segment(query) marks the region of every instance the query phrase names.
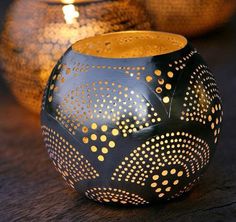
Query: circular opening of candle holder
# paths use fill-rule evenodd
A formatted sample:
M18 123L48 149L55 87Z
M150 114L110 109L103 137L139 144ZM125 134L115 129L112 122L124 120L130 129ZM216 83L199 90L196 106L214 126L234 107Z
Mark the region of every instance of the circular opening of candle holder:
M220 96L213 75L197 51L188 42L183 36L167 33L143 31L113 33L85 39L73 44L58 62L50 76L44 96L41 114L41 119L43 135L49 155L57 169L69 185L93 200L103 203L127 205L144 205L158 201L167 200L178 197L192 188L197 182L206 169L214 153L219 137L223 114Z
M146 30L150 29L150 25L144 11L137 2L130 0L116 0L112 1L108 0L103 1L89 0L33 0L15 0L9 11L7 18L0 45L0 58L2 61L2 67L5 72L4 78L6 79L12 92L20 103L34 112L39 113L43 90L54 65L61 55L70 45L76 41L87 37L114 31L127 30L131 29L136 30Z

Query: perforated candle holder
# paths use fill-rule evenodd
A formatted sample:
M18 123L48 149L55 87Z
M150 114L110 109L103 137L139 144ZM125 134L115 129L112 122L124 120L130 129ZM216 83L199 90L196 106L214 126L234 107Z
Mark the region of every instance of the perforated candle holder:
M136 2L132 0L70 0L15 0L9 11L4 30L2 36L0 46L0 58L2 61L2 67L5 72L4 78L6 79L12 92L20 103L29 109L39 114L43 91L46 85L47 80L55 64L67 48L76 41L83 38L109 32L133 29L145 30L150 29L150 25L144 12L142 7Z
M165 31L177 33L184 35L191 36L195 36L203 34L213 30L221 26L229 20L231 16L235 13L236 9L236 0L206 0L202 1L196 0L138 0L143 3L152 19L154 28L160 31Z
M183 36L168 33L143 31L113 33L85 39L77 42L64 54L55 67L49 79L42 105L41 118L43 135L49 155L57 169L69 185L89 198L102 203L118 204L143 205L163 200L167 200L177 197L191 189L206 169L214 153L219 137L223 113L221 101L214 77L202 58Z

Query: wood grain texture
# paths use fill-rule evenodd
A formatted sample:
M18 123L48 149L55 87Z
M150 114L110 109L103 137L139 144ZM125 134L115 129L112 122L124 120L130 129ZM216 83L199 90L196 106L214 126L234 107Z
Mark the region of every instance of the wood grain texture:
M141 222L162 221L209 221L236 221L236 127L236 64L235 60L236 44L236 17L229 25L215 32L200 39L193 40L193 42L208 63L216 77L223 99L225 114L223 132L216 154L208 170L197 186L188 194L177 200L145 207L120 208L103 206L89 200L67 187L61 177L55 170L44 147L38 118L17 104L14 99L8 92L2 81L0 81L0 221L102 221Z

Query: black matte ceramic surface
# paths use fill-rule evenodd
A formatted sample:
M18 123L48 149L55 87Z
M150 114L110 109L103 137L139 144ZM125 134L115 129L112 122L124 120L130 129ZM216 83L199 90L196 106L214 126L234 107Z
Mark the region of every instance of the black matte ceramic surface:
M156 48L157 56L149 56L125 58L108 58L80 53L75 45L68 50L60 60L51 74L45 94L41 113L43 136L51 159L68 184L91 199L105 203L133 204L139 205L177 197L185 192L189 191L206 169L214 153L219 136L223 113L221 101L214 77L199 54L188 42L180 49L162 54L167 49L162 47ZM147 40L150 32L135 32L141 42ZM121 33L119 44L128 44L133 39ZM104 42L104 47L100 50L105 54L113 48L108 45L112 44L112 35L109 42ZM178 41L173 37L168 38L167 44L179 45ZM95 55L100 54L99 49L95 48Z

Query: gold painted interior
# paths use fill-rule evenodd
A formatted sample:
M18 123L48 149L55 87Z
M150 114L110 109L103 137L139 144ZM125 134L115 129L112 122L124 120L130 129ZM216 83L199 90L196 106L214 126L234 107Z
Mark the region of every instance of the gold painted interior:
M72 47L73 50L82 54L106 58L132 58L147 57L165 54L173 52L182 49L187 43L187 39L180 35L162 32L146 31L128 31L124 32L119 32L106 34L88 38L79 41L75 43Z

